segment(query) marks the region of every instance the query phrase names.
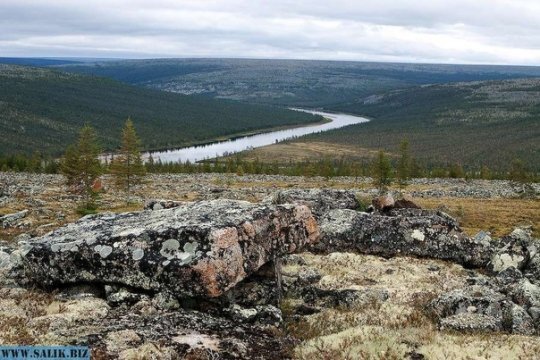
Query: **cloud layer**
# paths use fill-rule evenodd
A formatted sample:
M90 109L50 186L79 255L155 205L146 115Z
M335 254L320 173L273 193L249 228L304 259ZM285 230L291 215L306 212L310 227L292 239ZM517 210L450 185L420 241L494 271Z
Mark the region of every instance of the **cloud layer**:
M362 1L282 0L263 1L245 0L96 0L84 1L62 0L1 0L0 5L0 56L37 56L130 57L134 58L157 57L239 57L424 62L513 64L540 65L540 2L533 0L432 0L428 1L408 0L366 0Z

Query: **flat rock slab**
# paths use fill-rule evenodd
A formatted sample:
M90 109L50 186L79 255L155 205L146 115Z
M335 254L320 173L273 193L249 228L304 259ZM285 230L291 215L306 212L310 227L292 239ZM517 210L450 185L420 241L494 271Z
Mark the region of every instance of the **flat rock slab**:
M392 209L388 215L369 214L345 209L337 209L327 212L320 220L321 240L312 246L314 251L326 253L336 251L356 251L360 253L392 257L397 255L425 257L452 261L463 265L475 267L486 267L494 253L494 249L488 240L467 238L459 228L456 221L444 213L434 211L415 209Z
M85 282L121 285L154 292L167 291L180 298L189 297L218 297L277 256L298 251L304 246L317 240L319 236L318 226L308 207L301 205L260 205L242 201L224 200L212 200L193 203L170 209L119 214L107 214L87 216L74 223L24 244L23 264L28 277L38 284L52 286Z

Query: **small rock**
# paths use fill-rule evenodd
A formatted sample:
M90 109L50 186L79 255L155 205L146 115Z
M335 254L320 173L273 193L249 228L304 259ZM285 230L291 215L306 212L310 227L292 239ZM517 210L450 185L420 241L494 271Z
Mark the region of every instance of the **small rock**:
M509 323L509 329L512 333L516 334L527 335L531 335L535 333L535 329L533 320L525 310L521 306L517 305L513 305L509 310L504 319Z
M23 210L15 213L9 214L2 216L0 216L0 226L4 228L12 227L16 226L18 221L26 217L29 211L30 210Z
M421 209L421 207L412 201L413 200L402 198L404 199L400 199L396 200L393 207L399 209Z

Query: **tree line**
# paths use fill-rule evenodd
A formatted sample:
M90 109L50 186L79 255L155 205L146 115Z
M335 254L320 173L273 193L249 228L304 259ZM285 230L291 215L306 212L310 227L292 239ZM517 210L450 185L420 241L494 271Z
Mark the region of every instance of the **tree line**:
M257 174L296 176L321 176L328 179L341 176L362 177L371 176L375 184L382 192L395 182L403 190L413 178L431 177L436 178L494 179L507 179L521 183L539 181L538 175L528 172L522 160L516 159L511 163L508 171L492 171L484 165L479 169L464 169L460 163L450 164L444 167L427 167L420 164L411 155L409 142L405 139L401 142L398 156L390 156L382 150L371 160L334 159L328 158L310 161L280 163L276 162L268 163L256 159L252 161L243 159L239 156L229 156L224 159L209 160L196 163L166 162L156 161L150 156L145 165L140 151L141 142L136 132L132 121L128 118L121 133L121 146L117 154L110 161L102 155L102 149L99 145L96 131L87 124L80 130L77 142L67 147L64 155L59 161L52 159L45 159L37 152L30 156L14 155L5 157L0 155L0 171L23 171L41 173L61 173L66 177L67 183L72 191L81 195L82 201L79 208L79 213L93 213L97 208L96 201L101 189L100 176L106 173L111 174L115 186L126 194L126 202L130 203L133 187L142 183L145 173L233 173L238 175Z

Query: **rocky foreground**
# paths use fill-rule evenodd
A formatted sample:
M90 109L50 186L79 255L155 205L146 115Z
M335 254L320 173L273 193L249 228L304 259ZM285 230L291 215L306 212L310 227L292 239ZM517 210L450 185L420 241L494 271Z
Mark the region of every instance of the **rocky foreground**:
M520 228L499 239L482 232L472 238L463 232L456 220L442 211L419 209L412 200L394 201L392 197L381 198L365 211L360 211L356 193L350 190L278 189L261 194L257 202L221 199L190 202L182 197L171 200L150 200L143 211L89 215L41 236L24 234L0 245L0 344L90 344L96 358L189 358L193 359L244 358L249 359L316 358L397 358L535 358L540 350L540 240L533 238L529 228ZM27 214L10 213L8 227L24 222ZM216 192L214 197L223 198L223 192Z

